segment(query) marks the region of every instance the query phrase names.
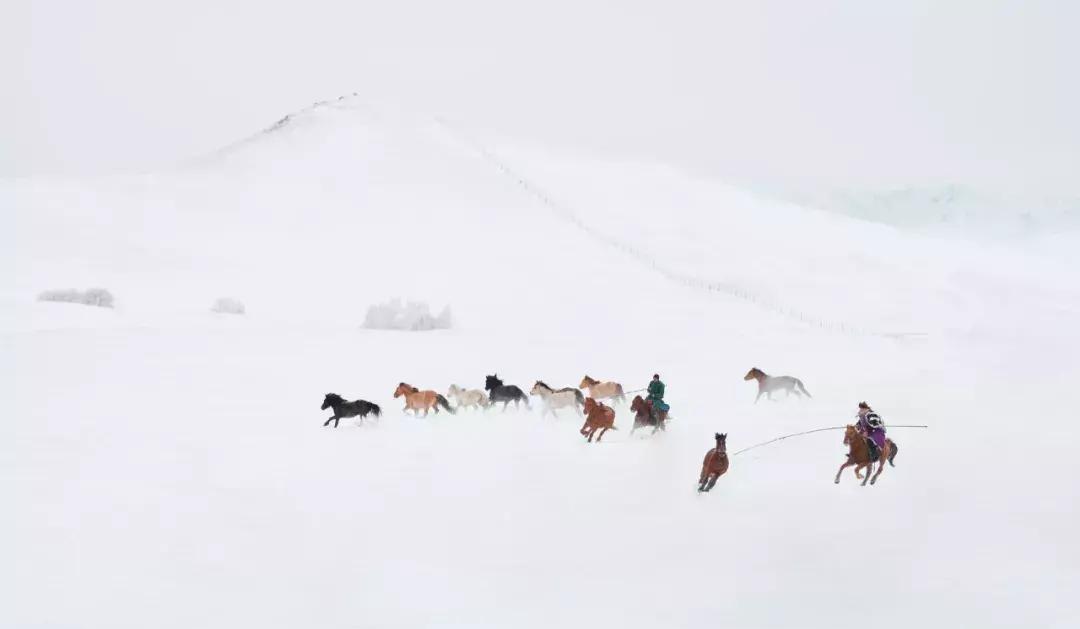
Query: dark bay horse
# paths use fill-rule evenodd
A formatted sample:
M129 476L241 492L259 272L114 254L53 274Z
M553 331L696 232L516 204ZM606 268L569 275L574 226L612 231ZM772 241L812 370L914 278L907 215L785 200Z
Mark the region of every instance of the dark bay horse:
M886 439L885 446L880 452L876 460L871 459L869 447L864 436L852 425L846 425L845 430L844 445L850 446L847 460L838 470L834 482L838 484L843 470L852 465L856 466L854 471L857 478L862 479L861 485L866 486L868 479L872 486L882 472L886 461L895 468L893 461L898 451L896 444L890 439ZM876 473L871 477L874 462L880 462ZM865 477L859 474L862 468L867 468Z
M702 469L699 479L698 492L707 492L711 490L719 477L729 469L729 458L726 452L726 433L715 433L716 446L708 451L704 458Z
M646 426L654 426L652 434L654 434L659 430L666 430L667 411L655 411L652 403L639 395L634 397L631 404L630 409L635 415L633 427L630 432L631 435L637 429Z
M320 410L333 409L333 415L323 423L325 428L332 420L336 429L341 418L358 417L362 420L370 414L376 419L381 416L381 410L379 406L373 403L363 400L347 401L339 395L334 393L327 393Z
M485 388L489 393L489 398L492 404L499 402L504 402L503 411L505 411L510 402L515 402L515 408L520 408L520 403L524 402L527 409L531 409L528 398L524 392L518 387L514 385L505 385L497 375L486 375Z
M617 430L614 425L615 415L615 411L611 408L601 403L590 397L585 400L584 410L586 417L585 422L579 432L588 438L588 442L592 442L594 434L599 430L599 434L596 434L597 443L601 440L602 436L608 429Z

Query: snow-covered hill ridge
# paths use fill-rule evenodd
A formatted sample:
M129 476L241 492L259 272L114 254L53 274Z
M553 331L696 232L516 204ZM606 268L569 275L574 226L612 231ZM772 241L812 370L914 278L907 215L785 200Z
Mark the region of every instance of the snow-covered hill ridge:
M30 234L62 234L54 213L40 206L63 205L63 221L80 223L102 243L119 236L119 250L140 242L158 257L172 251L166 276L186 273L178 259L191 258L186 264L217 266L214 292L229 295L240 285L268 302L263 311L295 308L280 302L287 292L303 303L317 303L328 290L356 310L397 295L441 302L478 300L473 309L496 311L507 306L477 290L448 290L448 286L483 282L492 273L504 274L508 283L533 275L574 275L572 256L549 257L553 244L569 252L601 243L611 253L603 259L642 289L660 280L740 300L803 325L845 333L899 335L968 330L974 313L990 307L968 287L979 282L1024 293L1026 298L995 306L1009 326L1029 320L1031 303L1060 301L1052 295L1068 288L1050 280L1044 264L1018 253L919 235L775 201L721 182L694 177L663 165L604 161L589 156L536 150L478 136L433 117L370 104L356 95L318 103L182 170L87 189L74 185L61 200L54 186L35 199L35 186L16 188ZM356 281L345 269L355 265L374 269L404 249L427 260L424 274L405 269L401 278L365 276L371 297L331 288ZM104 198L114 213L154 214L138 234L105 234L98 214ZM20 277L26 296L77 276L95 285L105 281L82 266L34 281ZM492 248L488 256L454 256L452 251L478 243ZM301 278L294 272L309 261L319 267L318 278ZM233 254L239 239L252 244L243 260ZM863 296L859 309L849 309L847 295L854 291ZM562 229L573 226L581 236L563 243ZM94 265L95 253L84 251L78 259ZM205 303L210 296L185 294L184 298ZM84 250L89 241L82 237L69 245ZM33 271L43 273L57 260L50 260ZM169 296L157 294L154 304L168 303ZM521 260L514 270L504 260Z

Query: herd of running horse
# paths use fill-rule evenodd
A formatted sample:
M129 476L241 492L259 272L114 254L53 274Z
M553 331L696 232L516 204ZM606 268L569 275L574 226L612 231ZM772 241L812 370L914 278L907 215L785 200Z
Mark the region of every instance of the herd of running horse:
M504 412L512 402L517 409L523 404L531 410L529 395L540 398L543 416L558 417L557 410L569 408L585 421L579 432L588 442L599 441L607 430L615 430L615 410L603 402L625 403L626 393L622 385L616 382L603 382L585 375L577 388L567 387L556 389L539 380L535 382L528 395L518 386L505 384L496 374L485 377L485 390L469 389L451 384L445 396L433 390L421 390L405 382L399 383L394 392L394 398L402 398L405 405L403 411L425 416L432 410L439 414L441 408L454 415L458 410L487 410L500 403ZM872 458L869 446L863 438L856 438L856 427L848 425L843 443L849 447L848 459L836 474L837 484L844 469L855 465L855 477L872 484L895 455L895 446L890 439L877 457ZM324 427L333 422L335 429L343 418L381 417L381 409L377 404L361 399L349 401L334 392L325 395L321 410L332 409L333 414L323 423ZM757 380L758 392L755 403L764 395L770 400L774 392L811 397L800 379L790 376L770 376L755 366L745 375L744 380ZM729 459L726 449L726 434L715 433L716 445L706 453L698 483L698 491L708 492L728 469ZM635 418L630 434L639 428L651 426L653 434L666 428L668 412L658 408L649 400L639 395L633 398L629 408ZM871 478L874 462L880 465ZM451 406L449 398L453 398L456 406ZM860 474L864 468L868 468L865 475Z

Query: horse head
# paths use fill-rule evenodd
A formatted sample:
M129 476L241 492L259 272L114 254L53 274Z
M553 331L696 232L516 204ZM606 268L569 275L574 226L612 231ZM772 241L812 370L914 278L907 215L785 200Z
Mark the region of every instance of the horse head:
M599 382L586 375L585 375L580 383L578 388L583 389L588 388L598 383Z
M726 441L727 433L715 433L715 437L717 445L715 450L719 453L723 453L726 454Z
M530 391L530 395L539 395L545 392L552 393L552 388L542 381L539 380L534 383L534 385Z
M744 377L744 381L752 380L764 375L764 372L754 366L752 369L750 369Z
M325 410L330 407L343 401L342 397L334 393L328 393L325 397L322 405L320 410Z
M462 389L455 384L451 384L448 389L448 394L452 396L462 392Z
M856 442L856 439L858 435L857 431L854 425L847 425L845 428L845 434L843 442L844 445L851 445Z
M584 412L586 416L590 415L599 406L595 399L591 397L586 397L584 405Z
M394 395L394 399L410 393L415 390L411 385L401 382L395 390Z
M630 408L631 412L637 413L648 410L649 403L644 400L640 395L636 395L632 401Z
M485 383L485 390L492 390L498 387L503 386L503 383L496 374L486 376Z

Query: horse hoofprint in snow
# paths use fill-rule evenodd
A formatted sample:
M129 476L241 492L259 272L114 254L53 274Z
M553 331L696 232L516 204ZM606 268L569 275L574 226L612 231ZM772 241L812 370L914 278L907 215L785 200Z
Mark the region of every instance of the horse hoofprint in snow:
M771 392L784 390L788 397L793 392L798 396L805 395L809 398L813 398L799 379L791 376L770 376L754 366L744 377L744 381L757 380L758 384L758 393L755 399L755 404L763 394L771 400Z

